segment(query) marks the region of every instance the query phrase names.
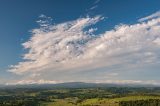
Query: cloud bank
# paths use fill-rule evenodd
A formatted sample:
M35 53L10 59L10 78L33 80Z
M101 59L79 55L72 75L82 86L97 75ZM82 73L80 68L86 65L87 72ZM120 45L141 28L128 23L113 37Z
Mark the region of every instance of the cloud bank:
M160 85L157 81L151 80L146 81L138 80L107 80L103 81L95 80L94 83L99 83L114 84L129 84L144 85L150 85L151 84L156 86L160 86ZM28 84L26 85L31 84L53 84L62 83L66 83L64 81L60 81L48 80L41 79L39 80L22 80L12 83L14 82L10 83L6 83L6 85L25 85ZM89 83L93 83L93 81L90 81L86 80L88 81L82 80L81 82ZM66 81L69 82L75 82L73 81Z
M96 26L96 22L97 23L105 18L101 16L80 18L76 20L62 23L58 24L50 24L48 20L42 20L38 21L42 27L35 29L33 29L31 38L29 40L22 44L24 48L29 51L23 55L24 61L20 62L16 65L12 65L9 71L15 73L19 75L24 75L24 74L36 77L33 75L38 75L38 77L43 77L44 73L48 75L50 74L54 77L57 72L62 74L67 73L76 73L95 70L102 68L110 69L117 73L120 73L125 70L141 67L146 67L144 66L155 64L159 64L160 48L160 19L159 12L155 13L150 16L140 19L138 23L131 25L118 25L113 29L104 33L100 34L95 34L96 30L102 30L91 26ZM44 15L40 17L48 18ZM43 75L40 74L43 73Z

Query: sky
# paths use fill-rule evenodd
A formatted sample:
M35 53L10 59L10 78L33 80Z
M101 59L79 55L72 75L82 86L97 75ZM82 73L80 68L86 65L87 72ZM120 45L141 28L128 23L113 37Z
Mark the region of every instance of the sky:
M160 0L67 0L13 0L15 1L7 0L1 0L0 3L0 75L0 84L38 84L51 83L74 82L112 83L125 84L131 83L136 84L149 84L160 85L160 70L160 13Z

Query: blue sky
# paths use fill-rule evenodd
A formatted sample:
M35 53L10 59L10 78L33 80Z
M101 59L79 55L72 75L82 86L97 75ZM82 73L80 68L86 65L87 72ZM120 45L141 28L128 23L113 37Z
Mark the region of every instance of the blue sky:
M76 38L77 36L79 36L72 32L66 35L67 32L60 32L58 28L64 28L61 24L68 28L68 23L73 26L77 24L82 22L82 26L77 28L80 28L81 30L74 29L77 33L82 34L85 36L92 35L97 37L106 36L116 36L117 33L125 27L124 24L128 27L133 24L136 30L136 25L142 22L138 22L139 19L155 14L160 10L159 6L160 2L159 0L146 1L146 0L103 0L68 0L70 1L62 0L17 0L13 1L7 0L1 0L0 3L0 30L0 75L1 83L13 83L20 82L18 83L42 82L46 83L70 81L106 82L125 83L135 82L138 83L144 82L148 83L153 82L158 82L160 73L158 69L160 68L158 64L159 60L159 47L151 49L151 46L147 47L142 45L143 44L138 45L132 40L134 37L125 42L123 42L117 45L117 43L110 44L106 43L108 40L102 43L101 38L86 38ZM40 65L36 67L29 69L27 65L23 65L26 69L23 69L21 65L17 65L21 62L25 64L26 61L31 62L31 58L24 59L23 55L31 55L28 51L32 52L33 47L26 47L29 45L34 47L34 42L41 42L38 37L33 40L31 45L28 43L24 46L21 45L26 42L27 42L34 37L33 30L36 29L40 32L44 27L38 28L40 27L36 21L41 20L40 22L42 25L42 20L47 21L52 18L52 21L49 26L51 28L55 28L57 32L56 33L64 34L65 35L59 38L60 40L68 39L74 35L75 37L76 39L88 42L90 42L83 45L66 45L69 49L72 54L66 54L69 52L61 51L55 51L60 53L58 54L51 53L47 54L53 60L45 60L48 61L45 65ZM118 51L106 51L108 50L105 46L102 51L98 49L97 54L91 58L89 58L91 54L87 54L90 52L95 52L93 48L91 51L91 43L96 48L102 48L102 44L106 46L111 45L110 50L114 49L117 50L117 48L125 49L123 54L121 51L116 54L114 53ZM156 57L148 57L151 58L155 58L149 64L145 65L143 62L138 63L141 66L137 66L137 61L140 61L140 57L142 62L146 57L140 56L138 56L143 53L150 56L153 55ZM51 33L54 37L54 32L47 29L46 33L39 32L44 38L42 39L48 38L44 36L47 36L54 41L55 38L46 34ZM134 45L137 47L143 47L137 51L127 51ZM146 27L156 27L147 25L149 21L147 17L146 20ZM156 37L155 42L158 42L158 35L148 35ZM140 42L145 40L138 37L136 40ZM70 47L78 46L79 50L71 48ZM86 60L87 63L83 64L77 64L78 62L82 63ZM104 52L111 52L111 55L107 54L104 54ZM68 64L64 64L62 60L66 60ZM118 63L118 60L124 61L122 64ZM54 47L55 47L55 43L49 41ZM55 63L55 56L59 56ZM70 63L72 67L65 67ZM90 65L96 66L93 68L89 68ZM78 43L72 39L70 42ZM36 59L40 57L35 57L33 60L39 61ZM113 35L107 33L105 32L110 31ZM46 49L39 48L43 51L46 51ZM17 66L15 67L10 68L11 65ZM125 45L132 45L126 48ZM53 51L58 50L52 47ZM120 28L115 30L115 26ZM47 59L42 56L42 60ZM158 20L159 15L157 15L156 18ZM111 32L114 28L115 31L116 32ZM46 44L48 41L42 41ZM126 61L126 58L132 61ZM82 51L85 55L80 54ZM143 32L138 32L136 33L140 34ZM101 57L101 55L105 55L105 57ZM78 56L79 60L75 60ZM89 61L93 61L93 63L89 63ZM66 58L61 55L63 55L69 58ZM127 42L131 42L134 44L131 44ZM84 23L83 21L89 21ZM126 29L130 31L130 28ZM124 43L124 45L118 46ZM96 75L98 77L92 77ZM111 62L105 61L110 60ZM50 45L45 45L49 47ZM63 67L64 69L59 68ZM63 54L59 54L62 52ZM100 58L104 58L103 60ZM42 70L38 69L42 68ZM155 26L158 27L159 25Z

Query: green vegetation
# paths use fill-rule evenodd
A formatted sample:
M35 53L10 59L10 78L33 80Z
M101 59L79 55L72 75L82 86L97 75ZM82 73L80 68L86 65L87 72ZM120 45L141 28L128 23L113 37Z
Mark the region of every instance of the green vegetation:
M16 88L1 88L0 91L0 106L160 106L160 88L154 88L148 87L150 88L140 87L136 88L132 87L106 87L78 88L18 88L14 87Z

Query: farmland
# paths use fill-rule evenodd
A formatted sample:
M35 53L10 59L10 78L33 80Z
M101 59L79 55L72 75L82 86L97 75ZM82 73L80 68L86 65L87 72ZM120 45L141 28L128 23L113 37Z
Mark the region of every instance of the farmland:
M96 87L90 86L85 87L80 86L74 87L68 87L64 86L58 87L51 86L45 87L41 86L41 87L37 86L33 87L26 87L20 86L22 87L4 87L0 88L0 106L160 106L160 88L158 87L128 87L122 86L124 87L110 86L107 87L103 86L94 86Z

